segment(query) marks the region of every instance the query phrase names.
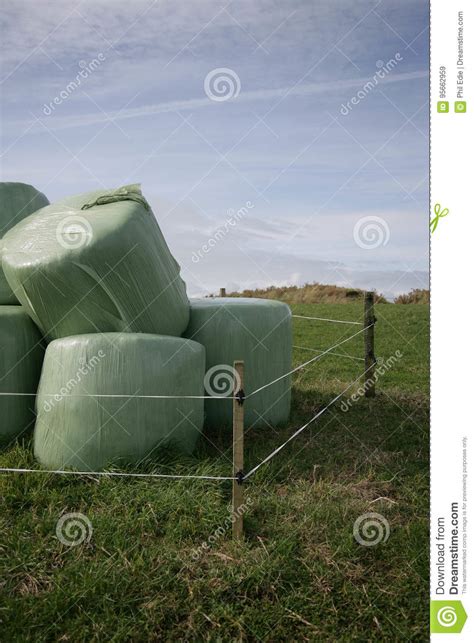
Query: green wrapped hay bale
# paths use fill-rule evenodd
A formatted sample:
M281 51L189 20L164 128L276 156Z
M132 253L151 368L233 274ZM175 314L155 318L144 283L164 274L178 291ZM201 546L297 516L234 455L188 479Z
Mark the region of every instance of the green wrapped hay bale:
M20 306L0 306L0 443L3 447L33 427L34 422L35 394L38 386L44 354L44 348L40 333L29 317Z
M167 245L152 211L141 193L139 186L127 186L116 190L90 193L69 198L48 207L23 221L7 234L3 241L3 266L8 282L28 313L49 339L96 332L139 332L180 336L186 327L189 317L189 304L184 283L180 277L180 270Z
M203 399L178 398L158 399L152 396L202 396L205 367L205 350L196 342L173 337L144 334L116 333L73 336L53 341L47 348L37 399L37 418L34 437L34 452L41 464L49 468L58 469L70 468L95 471L114 464L138 464L150 457L161 447L171 445L186 453L191 453L201 433L203 421Z
M287 305L277 301L248 298L191 299L191 317L185 336L201 343L206 349L206 373L205 386L208 395L227 395L231 393L232 370L234 360L244 360L245 391L247 395L291 370L292 342L291 311ZM291 377L289 376L247 399L245 403L245 425L262 428L286 422L289 416L291 400ZM232 403L219 400L205 400L205 422L207 426L218 428L232 425Z
M20 221L36 211L48 205L49 202L45 195L40 192L30 185L22 183L12 182L0 182L0 241L5 234ZM18 300L14 295L4 275L0 262L0 305L19 304Z

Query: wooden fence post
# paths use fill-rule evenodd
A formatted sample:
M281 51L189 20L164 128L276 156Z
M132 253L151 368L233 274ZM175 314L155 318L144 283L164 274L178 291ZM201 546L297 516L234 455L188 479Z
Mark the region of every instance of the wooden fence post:
M365 362L365 397L375 397L375 385L374 374L376 366L374 339L375 320L374 309L374 292L366 291L364 299L364 324Z
M226 297L226 288L224 287L222 288L220 288L220 297Z
M243 508L244 488L242 480L244 463L244 361L234 361L234 392L233 407L233 473L236 477L233 482L232 503L232 509L233 517L232 530L233 538L238 539L243 538Z

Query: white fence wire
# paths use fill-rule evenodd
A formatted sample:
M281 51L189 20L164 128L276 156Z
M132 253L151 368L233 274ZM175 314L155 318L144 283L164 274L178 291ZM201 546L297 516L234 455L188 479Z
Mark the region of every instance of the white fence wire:
M266 457L257 465L244 475L243 480L247 479L254 474L255 474L258 469L269 461L297 436L311 424L315 421L339 399L360 379L373 367L371 365L345 388L344 390L335 397L322 409L316 414L305 424L296 431L282 444Z
M220 476L181 474L138 473L118 472L105 472L62 470L54 470L2 467L0 473L24 473L57 474L76 476L124 477L139 478L184 479L224 481L236 480L238 476ZM319 354L245 396L244 400L248 399L283 379L288 377L328 354L336 355L362 361L365 359L333 352L332 351L359 335L375 324L372 323L325 350L313 349L295 346L300 349L317 351ZM305 424L292 434L288 439L248 472L240 480L245 481L270 460L334 404L348 390L371 369L371 365ZM97 394L72 394L68 393L60 398L72 397L77 398L128 398L151 399L179 399L232 400L241 398L235 395L226 396L192 395L153 395ZM291 316L302 319L346 324L363 325L363 322L331 319L298 315ZM15 396L36 397L37 393L9 392L0 392L2 397ZM44 396L54 397L59 394L45 393Z

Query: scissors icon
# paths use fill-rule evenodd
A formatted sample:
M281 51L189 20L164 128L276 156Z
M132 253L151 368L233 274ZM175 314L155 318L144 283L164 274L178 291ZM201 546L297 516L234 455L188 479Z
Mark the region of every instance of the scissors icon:
M435 217L430 221L430 225L431 233L433 233L436 229L438 225L439 219L444 217L448 215L449 213L449 209L445 208L441 211L441 206L439 203L435 204L434 209Z

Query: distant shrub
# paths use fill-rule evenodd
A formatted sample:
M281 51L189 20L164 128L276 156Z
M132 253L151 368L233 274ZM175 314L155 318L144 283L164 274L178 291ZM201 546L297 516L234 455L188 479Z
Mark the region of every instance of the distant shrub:
M247 297L276 299L290 304L309 303L341 303L353 301L363 298L363 290L357 289L350 289L334 285L328 285L317 283L308 283L303 286L270 286L264 289L244 290L241 292L232 292L227 295L231 297ZM376 303L388 303L386 299L380 294L376 293L375 298Z
M395 304L430 304L430 291L426 289L414 289L407 294L399 295L394 301Z
M348 290L346 293L346 298L351 299L356 299L361 298L363 294L362 291L354 290Z

